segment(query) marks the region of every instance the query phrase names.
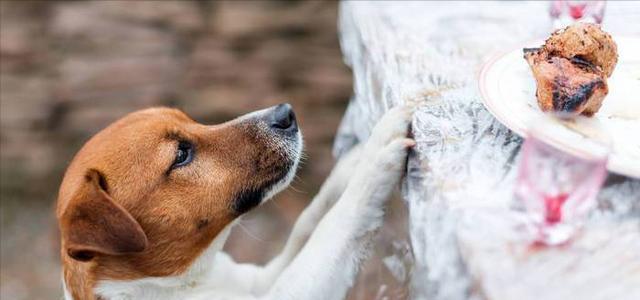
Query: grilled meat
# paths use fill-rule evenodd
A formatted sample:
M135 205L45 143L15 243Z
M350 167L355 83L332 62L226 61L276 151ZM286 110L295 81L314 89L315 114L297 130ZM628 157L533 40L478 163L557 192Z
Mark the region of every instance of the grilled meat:
M561 57L554 56L548 57L539 52L528 52L525 56L533 71L537 86L536 94L539 106L544 111L553 111L565 113L579 113L590 116L597 112L601 105L604 98L608 91L606 80L596 72L592 72L593 67L581 67L571 60Z
M536 80L537 87L536 95L540 108L544 111L553 111L572 114L580 114L591 116L599 110L608 91L607 79L611 74L617 61L616 45L608 34L604 33L597 25L581 23L577 23L554 33L541 48L524 49L524 57L529 64Z
M607 77L611 76L617 62L617 47L611 36L607 33L601 30L598 25L587 23L576 23L566 28L554 32L543 47L546 52L556 56L568 58L579 58L592 64L601 69Z

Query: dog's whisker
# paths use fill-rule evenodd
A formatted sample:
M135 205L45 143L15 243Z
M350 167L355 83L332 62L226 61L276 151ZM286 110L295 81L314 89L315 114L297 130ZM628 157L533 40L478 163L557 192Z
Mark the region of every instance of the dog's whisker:
M277 208L281 210L284 208L281 206L280 205L277 201L273 201L270 203L274 203L272 204Z
M267 243L269 243L269 241L263 239L258 237L249 230L242 222L238 222L239 228L240 228L250 237L260 242Z
M293 182L289 187L290 187L290 189L298 193L305 194L307 193L305 192L304 191L297 188L293 186Z
M300 176L296 175L295 174L294 181L296 183L300 183L302 185L307 185L307 184Z

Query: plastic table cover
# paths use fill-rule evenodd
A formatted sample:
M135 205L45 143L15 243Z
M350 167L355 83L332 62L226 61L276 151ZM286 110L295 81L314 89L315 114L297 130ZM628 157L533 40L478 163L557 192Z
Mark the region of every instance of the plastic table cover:
M409 211L409 231L414 257L410 279L411 297L415 299L640 299L640 180L610 174L598 198L598 209L590 216L582 233L567 246L533 250L521 241L521 235L512 227L519 214L514 208L513 189L522 139L494 119L481 103L477 77L484 61L494 52L508 50L533 39L543 39L552 31L547 2L419 2L345 1L340 4L339 28L341 45L346 63L352 68L354 76L354 94L338 132L333 152L338 156L356 143L366 140L377 120L391 107L411 101L420 104L411 126L417 145L410 155L407 174L402 185L402 193ZM603 27L611 34L640 35L640 2L608 2Z

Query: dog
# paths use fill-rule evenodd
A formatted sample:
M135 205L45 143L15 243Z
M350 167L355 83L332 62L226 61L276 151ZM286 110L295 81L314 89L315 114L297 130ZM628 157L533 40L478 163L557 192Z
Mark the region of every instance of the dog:
M289 104L282 104L248 114L223 124L208 126L197 123L179 110L168 108L151 108L129 114L96 134L79 150L66 171L59 191L56 214L61 235L61 251L65 300L272 299L342 299L353 284L361 263L366 257L375 231L381 226L385 203L405 171L407 152L416 144L407 136L413 110L406 106L393 108L380 119L366 143L355 147L340 159L314 199L298 218L281 253L264 266L237 263L222 250L231 228L241 216L281 191L292 181L302 153L303 141L294 112Z

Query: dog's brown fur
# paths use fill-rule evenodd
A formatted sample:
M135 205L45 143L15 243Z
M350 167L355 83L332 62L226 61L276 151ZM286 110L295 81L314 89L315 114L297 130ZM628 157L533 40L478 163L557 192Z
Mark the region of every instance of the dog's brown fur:
M74 158L66 173L58 195L57 215L62 235L61 253L66 285L74 299L95 299L93 289L97 281L105 279L126 280L157 276L166 276L183 273L217 235L240 214L234 202L242 194L278 179L286 162L284 156L259 134L259 126L249 119L212 126L198 124L180 111L166 108L154 108L130 114L109 126L89 140ZM182 140L190 141L196 149L194 161L187 166L169 170L175 158L177 143Z

